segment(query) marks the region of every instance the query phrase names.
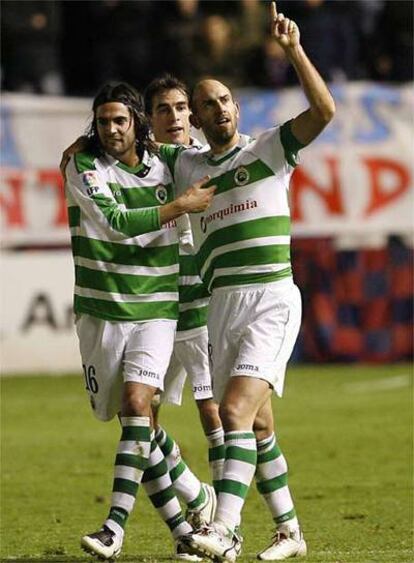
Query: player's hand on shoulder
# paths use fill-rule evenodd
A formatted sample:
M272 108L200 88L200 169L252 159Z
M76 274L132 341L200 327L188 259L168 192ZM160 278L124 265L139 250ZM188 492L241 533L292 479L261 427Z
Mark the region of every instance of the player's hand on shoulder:
M297 24L292 20L284 16L284 13L277 13L276 2L271 2L271 34L283 49L287 49L297 47L300 43L300 33Z
M81 152L86 149L87 145L87 136L80 136L68 147L63 151L59 167L64 180L66 180L66 168L71 156L76 153Z
M210 180L210 176L206 176L193 184L180 196L187 212L192 213L202 212L210 206L217 186L214 185L207 187L206 186Z

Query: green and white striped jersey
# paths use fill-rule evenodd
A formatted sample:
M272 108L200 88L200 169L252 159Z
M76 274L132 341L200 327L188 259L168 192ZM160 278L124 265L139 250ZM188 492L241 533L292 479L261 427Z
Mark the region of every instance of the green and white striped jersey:
M110 321L143 321L157 319L178 319L178 243L175 220L161 227L158 207L173 200L172 178L167 166L156 156L146 153L140 165L134 168L129 167L107 155L97 158L85 152L76 154L68 164L66 190L75 270L74 313L84 313Z
M195 256L187 253L180 247L179 254L179 317L177 327L177 332L180 338L192 336L199 332L199 330L207 325L207 314L209 299L209 292L199 276L198 265Z
M179 259L179 320L178 318L176 341L194 336L207 328L207 315L209 299L209 292L199 276L198 266L196 258L193 254L193 239L188 214L177 221L180 234ZM200 150L207 150L197 139L192 139L190 148ZM191 248L191 251L186 251L186 248Z
M283 125L265 131L255 139L242 135L238 144L227 153L216 158L210 151L200 151L167 145L161 146L161 156L168 162L178 192L206 175L211 175L210 185L218 185L211 205L205 212L190 215L191 224L200 275L209 290L225 286L236 286L248 284L275 282L292 276L290 253L290 213L288 199L289 181L295 165L297 153L302 146L291 133L290 121Z

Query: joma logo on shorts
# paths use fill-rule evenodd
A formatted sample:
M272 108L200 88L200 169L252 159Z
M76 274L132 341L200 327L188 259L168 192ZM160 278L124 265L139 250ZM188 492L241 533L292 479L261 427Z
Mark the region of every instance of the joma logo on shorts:
M239 370L253 371L258 372L259 370L258 366L253 365L249 364L239 364L236 369Z
M140 368L138 371L138 375L141 376L153 378L159 379L159 375L157 373L147 370Z
M210 391L211 391L211 385L200 385L202 384L193 386L193 393L197 392Z

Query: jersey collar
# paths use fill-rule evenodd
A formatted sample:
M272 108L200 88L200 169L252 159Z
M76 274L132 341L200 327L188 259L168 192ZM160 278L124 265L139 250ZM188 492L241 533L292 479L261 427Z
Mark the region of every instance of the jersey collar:
M141 161L138 165L132 167L127 165L116 159L107 153L105 153L105 157L108 162L111 166L116 166L121 169L131 174L134 174L140 177L143 177L147 175L151 167L152 163L152 156L146 150Z
M251 140L249 136L243 134L239 134L239 139L237 144L226 152L219 155L214 155L211 150L206 152L206 157L208 164L214 166L218 166L227 160L231 158L236 154L243 148L248 145Z

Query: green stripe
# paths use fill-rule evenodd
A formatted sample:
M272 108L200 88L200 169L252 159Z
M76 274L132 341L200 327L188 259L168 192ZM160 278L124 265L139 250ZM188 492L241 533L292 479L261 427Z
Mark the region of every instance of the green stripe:
M257 481L257 487L258 491L262 494L267 494L275 491L287 485L287 472L277 477L263 481Z
M159 148L160 159L166 162L174 179L174 169L176 161L179 155L186 147L181 146L162 144Z
M227 446L226 448L225 457L227 461L229 459L241 461L256 466L257 458L257 454L256 450L250 450L242 447L236 446Z
M272 236L283 236L290 235L290 227L291 221L289 216L279 216L275 217L266 217L228 226L220 229L209 234L197 253L197 261L199 266L203 264L214 249L220 246L251 239Z
M110 512L108 518L111 519L116 522L117 522L123 529L127 521L129 515L127 511L125 509L115 506L117 507L111 507Z
M293 519L295 516L296 518L296 510L293 508L292 510L280 516L274 518L274 520L276 524L280 524L287 521Z
M74 162L78 173L82 173L86 171L96 170L95 163L95 156L90 153L80 152L74 154Z
M225 493L231 494L240 498L244 499L246 498L249 487L242 483L235 481L227 479L222 479L219 484L219 491Z
M68 217L69 227L79 227L80 225L80 221L81 211L79 206L69 206L68 209Z
M172 438L164 431L160 441L158 436L156 434L156 439L158 444L159 444L161 450L165 457L168 457L172 451L174 446L174 442ZM160 443L164 437L165 439L164 443Z
M147 426L123 426L122 430L121 441L129 441L133 440L139 442L137 441L149 442L151 441L150 434L150 428Z
M297 152L305 146L299 142L293 134L291 130L292 119L282 125L280 129L280 137L281 143L284 149L285 158L289 164L294 168L297 164L298 157Z
M175 493L173 488L174 487L170 486L164 490L150 495L150 498L151 502L155 508L159 508L162 507L173 498L175 497Z
M131 495L135 497L138 489L138 483L134 481L129 480L120 478L115 478L113 485L113 492L118 492L127 494Z
M116 455L115 465L122 466L133 467L142 471L145 471L148 463L146 458L139 456L131 454L122 454L120 453Z
M174 529L185 521L183 514L180 512L165 521L165 522L171 531L175 530Z
M194 255L184 255L180 254L179 259L179 270L181 276L198 276L199 272L197 263L196 259Z
M220 276L214 279L210 289L212 290L216 288L228 286L232 286L247 285L269 283L293 276L291 267L288 268L275 272L236 275L230 274L226 276Z
M220 460L225 458L225 448L224 444L219 446L209 448L208 453L208 461L210 462Z
M120 204L124 204L127 209L131 209L151 207L162 205L173 200L173 190L171 184L165 185L159 184L155 186L141 187L125 187L118 183L108 182L108 185L112 192L114 199ZM157 198L156 193L161 187L165 188L167 197L166 197L165 201L161 201Z
M241 167L237 167L230 170L219 176L213 178L204 186L207 187L214 185L218 187L215 192L215 196L221 194L233 189L244 189L253 183L261 181L274 175L274 172L264 163L259 159L249 164L242 165L242 168L247 170L249 176L248 178L248 182L242 185L238 185L235 181L235 177L237 174L237 170Z
M208 268L205 273L203 280L208 287L216 269L245 266L254 266L270 264L290 263L290 245L268 245L266 246L256 246L227 252L212 259Z
M159 208L155 207L139 209L134 209L126 210L120 209L119 205L111 198L99 193L91 196L92 199L106 219L111 228L129 237L133 237L155 231L160 230Z
M192 501L187 503L187 509L192 510L196 509L205 504L206 500L206 493L203 487L201 485L199 493L196 498Z
M91 269L81 266L75 266L75 272L76 284L83 287L108 292L126 294L152 294L158 292L177 292L178 288L178 274L171 274L163 276L147 276L127 274L122 274L111 272L107 272Z
M179 298L180 304L191 303L196 300L209 297L210 295L204 283L198 283L200 284L188 285L179 285Z
M166 246L154 247L140 247L136 244L132 245L128 245L97 240L79 236L73 236L72 241L74 255L94 260L100 260L125 265L130 265L154 267L161 267L174 265L178 263L178 244L174 243Z
M152 481L159 478L168 473L168 468L164 457L158 464L152 466L147 468L143 476L142 481L144 483Z
M265 463L269 461L272 461L276 459L280 456L282 452L281 452L280 448L276 447L275 450L273 447L270 451L262 453L258 453L257 463Z
M206 306L187 310L183 312L179 312L179 316L177 326L177 331L191 330L192 329L204 326L207 324L208 307Z
M177 466L176 466L170 470L170 477L173 484L183 473L186 469L186 464L182 461L180 461Z
M74 312L78 314L88 314L92 316L106 320L115 321L126 321L130 322L157 319L163 319L178 320L178 301L156 301L148 303L123 303L83 297L75 294L74 299Z

